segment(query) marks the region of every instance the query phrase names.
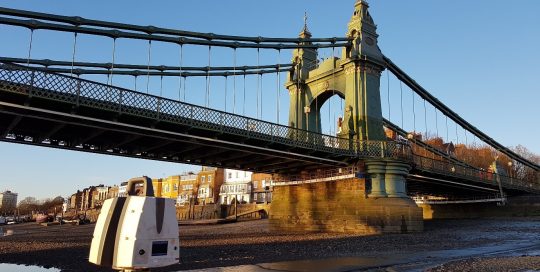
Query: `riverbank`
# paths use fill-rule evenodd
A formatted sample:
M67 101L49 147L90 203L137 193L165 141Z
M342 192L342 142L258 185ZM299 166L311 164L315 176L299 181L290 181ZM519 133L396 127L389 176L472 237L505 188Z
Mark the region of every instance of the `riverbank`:
M180 226L182 263L154 271L172 271L303 260L356 257L385 258L389 259L400 256L411 256L411 260L430 256L427 252L435 251L456 250L495 246L511 241L519 241L540 243L540 217L520 218L449 220L426 221L424 233L397 234L378 236L358 236L347 234L314 233L309 235L290 233L271 233L268 229L268 220L248 221L222 225ZM44 227L29 223L4 227L4 231L13 229L13 235L0 238L0 263L14 263L59 268L63 271L108 271L88 263L87 258L94 225L72 226L68 225ZM457 262L443 267L433 268L433 271L461 271L468 265ZM538 257L532 257L519 263L529 262L532 266Z

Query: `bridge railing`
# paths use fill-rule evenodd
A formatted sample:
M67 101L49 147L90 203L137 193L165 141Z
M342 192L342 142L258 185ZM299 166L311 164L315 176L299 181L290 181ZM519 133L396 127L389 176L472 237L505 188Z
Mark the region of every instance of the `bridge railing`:
M313 183L324 182L354 178L359 171L358 167L345 167L335 169L337 168L316 171L302 174L294 175L280 175L273 178L273 182L274 186L280 186L293 185Z
M540 191L540 185L539 181L533 178L521 179L498 174L469 167L464 166L459 164L442 161L416 155L415 154L414 159L415 167L419 168L422 170L469 180L477 181L498 186L499 181L503 187L523 190L528 191Z
M468 197L464 198L446 197L435 198L428 196L412 196L413 201L417 204L451 204L470 203L474 203L497 202L506 202L506 197L499 194L495 194L493 195Z
M67 103L77 107L82 106L113 112L130 115L183 125L199 129L231 134L246 138L264 141L287 146L346 156L351 159L360 158L391 158L412 161L412 154L410 146L406 143L391 141L362 141L337 137L299 129L239 115L148 94L56 73L52 73L29 67L0 62L0 87L5 91Z

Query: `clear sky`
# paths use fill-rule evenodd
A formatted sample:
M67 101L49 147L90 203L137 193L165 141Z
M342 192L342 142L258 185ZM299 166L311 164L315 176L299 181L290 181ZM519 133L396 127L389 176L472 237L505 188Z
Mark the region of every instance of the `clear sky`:
M371 0L370 11L378 27L379 45L383 52L432 94L468 121L505 146L523 145L535 153L540 154L540 144L537 139L540 134L540 69L537 65L540 61L540 2L533 0L512 1L441 1L421 0L411 1ZM302 28L304 11L308 13L308 26L314 37L344 36L353 8L354 0L326 1L301 0L287 1L250 1L244 0L122 1L47 1L43 0L9 1L0 0L0 6L13 8L144 25L153 25L186 30L245 36L296 37ZM2 143L0 143L0 190L9 189L19 193L19 199L29 196L42 197L66 196L89 185L103 184L115 184L135 176L145 175L160 177L176 174L199 167ZM73 34L35 31L31 57L71 60ZM77 42L76 61L111 62L111 39L81 35ZM26 57L28 53L29 30L0 25L0 56ZM385 72L381 81L381 95L384 115L396 123L400 124L399 83L391 78L389 88ZM148 48L146 42L118 40L116 52L116 63L146 64ZM425 119L422 101L413 97L416 107L416 120L412 121L410 104L404 108L406 129L435 133L433 109L428 106ZM262 119L276 121L275 104L276 76L268 75L263 78L263 101ZM179 46L156 43L152 45L152 65L179 65ZM184 51L184 65L197 66L208 66L208 48L185 46ZM204 105L204 79L188 79L188 102ZM248 77L246 103L238 102L236 112L241 112L242 104L247 104L246 115L257 117L254 101L257 77ZM261 64L289 63L292 52L261 51ZM211 80L212 91L211 106L222 110L224 78ZM211 65L232 65L232 50L212 48ZM323 111L330 110L329 119L323 119L323 131L331 133L335 115L339 115L339 101L334 99ZM253 50L238 50L238 65L256 65L257 53ZM178 79L164 79L164 95L174 98L178 97ZM474 141L460 130L457 134L450 123L449 141ZM135 82L129 78L115 77L115 84L132 88ZM229 78L227 106L231 112L233 82ZM150 91L159 93L160 79L150 79ZM281 105L288 105L287 91L282 87L280 97ZM137 81L139 91L145 91L146 79L140 77ZM280 123L286 123L287 110L285 106L280 111ZM436 119L441 134L445 134L442 116ZM319 57L329 57L333 52L328 49L319 51ZM243 78L236 78L237 90L243 87ZM411 91L405 88L406 99L411 99ZM285 75L280 75L281 86L285 80ZM103 77L87 77L104 81Z

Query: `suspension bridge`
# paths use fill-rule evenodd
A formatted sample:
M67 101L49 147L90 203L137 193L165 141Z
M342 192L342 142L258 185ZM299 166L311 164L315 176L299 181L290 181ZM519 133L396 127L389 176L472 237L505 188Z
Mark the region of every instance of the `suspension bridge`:
M347 171L347 177L366 178L366 196L373 198L404 198L418 194L456 197L481 196L502 198L506 195L540 194L540 166L499 143L465 120L427 91L380 50L377 44L376 26L365 1L356 1L354 11L345 37L313 38L306 23L297 38L248 37L203 33L152 26L143 26L5 8L0 8L0 24L29 29L28 56L0 56L0 141L137 158L273 173L280 186L329 181ZM52 33L67 33L72 35L71 59L37 59L32 57L37 32ZM94 37L110 39L112 46L109 63L77 61L77 50L81 42ZM401 111L401 122L383 118L381 102L381 76L385 71L388 82L387 97L390 102L390 76L399 82L400 105L392 107ZM133 40L147 43L147 63L119 63L115 61L121 40ZM152 64L152 45L169 44L178 48L178 66ZM208 66L185 66L185 52L187 46L207 49ZM227 66L212 66L212 48L230 49L231 64ZM412 96L413 128L405 130L403 105L408 96ZM252 65L237 65L237 53L243 50L257 50ZM488 149L492 159L489 165L479 165L471 152ZM164 80L177 80L176 97L164 96ZM260 52L269 52L276 55L276 63L260 64ZM191 102L185 96L192 89L198 89L201 103ZM428 130L428 106L435 116L435 132ZM265 121L262 108L275 105L275 115ZM318 50L332 50L332 56L320 62ZM455 125L456 142L450 141L448 121ZM125 82L130 76L133 80L133 88L120 87L115 80ZM150 78L160 79L160 90L150 90ZM285 51L292 55L292 63L282 62ZM323 131L325 119L331 122L329 131ZM424 123L425 132L417 131L417 123ZM246 79L255 79L256 83L247 88ZM415 109L415 99L421 101L423 108ZM284 95L288 93L289 105L283 105ZM255 112L254 116L246 115L246 108ZM276 82L267 83L271 75ZM142 79L146 86L137 86ZM464 137L459 140L458 129ZM276 101L268 101L272 94ZM288 111L288 120L282 118Z

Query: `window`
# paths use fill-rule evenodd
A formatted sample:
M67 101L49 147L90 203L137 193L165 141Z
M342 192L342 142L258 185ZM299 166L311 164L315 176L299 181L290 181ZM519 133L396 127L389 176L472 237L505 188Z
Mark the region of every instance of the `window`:
M206 179L206 176L201 176L201 183L204 183Z
M266 180L262 180L262 188L265 188L266 186Z
M232 174L230 171L228 174L228 179L232 179Z
M176 183L173 185L174 191L178 191L178 184Z
M258 185L258 181L254 181L253 184L253 188L256 189Z
M209 184L212 180L212 176L210 174L208 177L208 182Z
M236 172L236 178L239 178L239 174L240 173Z
M256 200L257 202L257 194L254 194L254 198L253 196L255 202Z

